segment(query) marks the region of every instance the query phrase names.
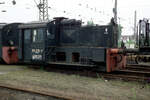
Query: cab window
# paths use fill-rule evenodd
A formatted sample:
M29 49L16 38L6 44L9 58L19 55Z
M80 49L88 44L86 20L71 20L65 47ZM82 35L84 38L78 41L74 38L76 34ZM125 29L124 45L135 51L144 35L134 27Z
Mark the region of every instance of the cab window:
M31 30L29 29L25 29L24 32L24 39L26 40L30 40L31 36L30 38L31 34Z
M44 39L43 40L44 36L44 29L40 28L42 29L33 29L32 36L32 41L35 42L42 42Z

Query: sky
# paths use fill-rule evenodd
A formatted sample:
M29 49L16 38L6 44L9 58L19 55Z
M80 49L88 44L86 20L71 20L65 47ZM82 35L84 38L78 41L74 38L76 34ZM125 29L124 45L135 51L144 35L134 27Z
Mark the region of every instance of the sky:
M114 1L116 0L48 0L49 6L49 18L51 19L54 17L58 17L65 16L63 17L73 18L81 20L86 23L88 21L92 21L96 24L101 24L99 25L107 24L111 21L109 20L113 17L113 13ZM8 23L19 22L26 22L37 21L39 16L39 11L34 1L34 0L16 0L17 4L16 5L12 5L12 0L0 0L0 2L5 2L5 4L0 4L0 23L4 23L4 22ZM150 18L150 12L149 14L150 8L150 0L118 0L118 23L120 23L123 27L123 35L129 35L133 34L134 20L134 15L135 9L137 12L137 23L139 19L148 18ZM35 0L38 4L39 0ZM6 10L6 12L1 12L4 10Z

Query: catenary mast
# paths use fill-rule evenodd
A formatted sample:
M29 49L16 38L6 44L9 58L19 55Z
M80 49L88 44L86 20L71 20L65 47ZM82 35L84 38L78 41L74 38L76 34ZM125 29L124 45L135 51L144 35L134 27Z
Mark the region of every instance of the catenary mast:
M39 3L38 5L37 3L37 7L39 8L39 21L45 21L49 20L48 11L48 0L40 0Z

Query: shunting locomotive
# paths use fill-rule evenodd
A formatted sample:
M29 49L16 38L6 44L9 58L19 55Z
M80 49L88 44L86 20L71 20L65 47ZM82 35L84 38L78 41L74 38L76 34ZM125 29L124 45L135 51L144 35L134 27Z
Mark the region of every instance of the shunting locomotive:
M47 64L58 65L75 66L90 67L97 68L97 70L108 72L112 72L112 71L125 68L126 62L126 56L123 54L118 53L121 49L116 48L117 42L117 24L116 24L112 22L108 25L104 25L100 26L99 25L91 26L85 25L87 26L82 26L82 22L79 20L72 19L68 19L63 17L59 17L49 22L29 23L16 23L8 24L2 28L2 32L0 35L2 42L2 44L0 44L2 48L2 58L7 64L18 63L27 63L32 64L30 63L39 64Z
M139 29L138 34L139 32L138 36L137 43L139 51L136 55L137 55L136 58L136 62L139 63L150 63L150 24L148 19L144 18L144 19L139 21Z

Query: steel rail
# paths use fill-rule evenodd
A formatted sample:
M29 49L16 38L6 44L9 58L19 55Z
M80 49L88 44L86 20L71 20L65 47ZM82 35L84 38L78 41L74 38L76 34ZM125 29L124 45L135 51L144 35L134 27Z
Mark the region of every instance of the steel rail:
M73 99L68 97L60 96L56 95L58 94L47 93L49 92L43 92L35 91L31 89L20 88L13 86L3 85L5 84L0 84L0 88L3 88L12 90L24 92L28 93L37 94L42 96L46 96L55 98L61 100L75 100Z

